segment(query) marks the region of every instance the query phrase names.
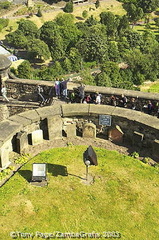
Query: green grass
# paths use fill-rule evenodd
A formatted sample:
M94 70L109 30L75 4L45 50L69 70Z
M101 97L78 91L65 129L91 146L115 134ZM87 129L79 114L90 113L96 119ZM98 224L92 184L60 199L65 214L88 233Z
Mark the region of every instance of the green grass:
M148 92L150 92L159 93L159 83L154 83L153 86L152 84L148 90Z
M115 151L110 151L98 148L94 148L98 157L98 167L90 166L89 173L95 177L95 182L91 185L86 185L82 183L80 177L85 177L85 167L82 160L83 154L87 147L85 146L70 146L65 148L57 148L43 152L35 157L10 179L0 190L0 210L1 216L0 220L1 234L0 239L7 240L12 238L8 235L12 231L17 231L27 233L34 233L37 231L44 233L51 233L55 231L66 232L79 232L84 231L88 233L93 231L101 233L105 231L117 231L121 233L121 239L130 240L151 240L158 239L159 233L159 206L158 202L159 196L159 170L130 157L122 155ZM31 178L32 165L35 162L43 162L48 163L48 170L49 184L45 187L39 187L31 185L27 182ZM64 174L67 167L68 177ZM34 237L34 239L43 239L39 238Z

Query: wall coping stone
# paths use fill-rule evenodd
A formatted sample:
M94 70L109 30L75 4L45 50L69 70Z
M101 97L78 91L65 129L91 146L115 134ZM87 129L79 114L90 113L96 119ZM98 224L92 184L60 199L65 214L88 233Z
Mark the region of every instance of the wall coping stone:
M102 114L116 116L121 117L127 119L131 121L135 121L143 124L156 129L159 130L159 119L153 116L137 111L125 108L116 107L107 105L102 105L84 104L70 104L66 105L62 105L63 117L81 115L87 115L91 114L104 115Z
M31 124L31 120L21 116L17 115L14 115L10 117L7 119L12 121L15 122L16 122L24 126L24 127L30 124Z
M0 141L4 142L5 141L9 140L14 135L21 130L22 126L21 124L16 123L12 121L7 120L3 120L5 121L0 122Z
M144 99L159 100L159 93L150 93L138 91L122 89L118 88L105 87L99 86L94 86L86 85L85 87L85 91L88 92L94 92L92 93L98 92L102 94L115 95L119 95L119 96L123 94L128 97L132 97ZM21 79L15 78L17 79L10 79L6 80L6 82L11 83L15 83L24 84L33 85L50 86L48 87L54 86L54 81L33 80L29 79ZM68 90L73 90L73 88L77 88L80 84L81 83L69 82L68 83Z
M42 120L48 117L49 115L49 117L57 115L61 115L61 106L59 105L53 105L51 106L50 106L39 108L35 110L38 114L39 115L41 120Z
M63 117L72 116L86 115L90 113L89 112L90 104L78 104L74 103L76 104L65 104L61 105L62 111L62 115Z
M36 110L30 110L28 111L23 112L19 114L17 114L17 115L25 118L31 120L32 123L40 120L40 116Z

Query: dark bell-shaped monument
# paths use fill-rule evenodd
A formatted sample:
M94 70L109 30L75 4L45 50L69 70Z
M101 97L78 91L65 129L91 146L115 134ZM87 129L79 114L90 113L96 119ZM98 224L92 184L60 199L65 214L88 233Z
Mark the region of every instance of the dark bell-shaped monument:
M97 166L98 164L97 160L97 156L94 150L91 145L90 145L83 154L83 159L84 163L86 166L86 181L88 181L88 167L92 165Z
M97 156L94 150L91 145L90 145L84 153L83 156L84 163L87 165L93 165L97 166L98 164L97 160Z

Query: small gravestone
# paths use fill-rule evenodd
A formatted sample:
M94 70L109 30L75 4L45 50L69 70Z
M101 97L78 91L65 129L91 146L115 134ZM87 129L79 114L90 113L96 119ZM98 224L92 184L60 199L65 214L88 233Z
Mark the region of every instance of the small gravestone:
M31 135L32 145L37 145L42 143L43 141L43 131L41 130L36 130L33 132L32 133Z
M47 119L48 135L48 139L51 140L58 138L61 138L62 136L62 121L60 116L54 116L52 117L48 117Z
M142 147L142 143L144 138L144 134L134 131L133 134L133 145L135 145L141 147Z
M108 133L108 139L113 142L116 143L122 143L123 141L123 136L124 134L120 127L117 125L115 127L110 129Z
M22 131L18 133L16 138L17 142L16 140L17 148L17 152L20 154L25 152L23 151L27 148L28 144L28 141L27 132L23 131Z
M153 144L152 145L153 153L153 157L154 157L156 162L159 162L159 140L154 140Z
M1 146L0 151L0 167L2 168L6 168L10 163L9 158L10 148L9 143L5 143L5 144Z
M85 125L84 123L83 130L83 137L86 138L96 138L96 125L92 123L86 123Z
M67 137L76 137L76 124L75 123L73 124L68 124L66 127L66 131L65 129Z

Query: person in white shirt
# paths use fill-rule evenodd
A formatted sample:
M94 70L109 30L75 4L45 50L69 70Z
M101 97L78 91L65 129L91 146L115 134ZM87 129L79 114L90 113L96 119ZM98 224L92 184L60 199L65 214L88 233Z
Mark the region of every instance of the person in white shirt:
M2 84L1 93L3 98L8 102L9 102L9 100L6 95L7 94L7 90L5 86L3 85Z
M97 93L96 98L96 104L101 104L101 94Z

